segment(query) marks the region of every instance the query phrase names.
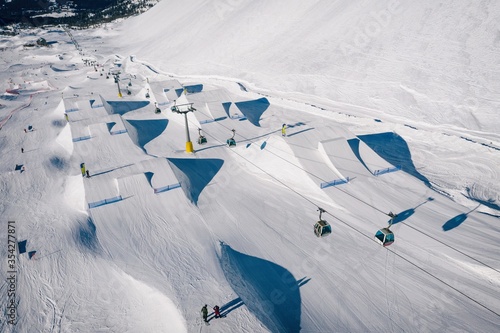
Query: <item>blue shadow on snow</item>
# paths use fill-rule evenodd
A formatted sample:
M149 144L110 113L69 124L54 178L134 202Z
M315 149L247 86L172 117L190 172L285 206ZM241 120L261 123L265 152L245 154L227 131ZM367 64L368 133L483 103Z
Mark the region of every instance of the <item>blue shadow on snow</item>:
M461 225L467 218L469 214L473 212L481 206L481 204L478 205L478 206L471 210L467 213L464 213L460 214L449 220L442 226L443 231L448 231L453 229Z
M411 154L407 144L403 138L397 134L392 132L388 132L384 133L363 135L357 137L364 142L380 156L393 165L401 165L402 170L424 182L424 184L430 188L432 188L432 186L428 179L417 171L412 161Z
M107 101L107 105L108 103L110 107L110 114L116 114L123 115L128 112L136 110L142 108L146 106L151 102L148 101Z
M358 138L348 139L347 141L351 149L357 158L360 162L367 170L371 172L367 166L364 162L359 152L359 144L360 140Z
M184 192L188 199L196 205L200 195L203 190L221 168L224 162L222 159L211 159L189 158L167 158L170 165Z
M245 117L255 126L260 127L259 121L262 114L266 111L270 104L267 98L260 98L260 99L248 101L240 102L236 102L235 104Z
M297 281L288 270L272 262L236 251L228 245L221 242L221 251L220 264L228 283L248 309L272 332L281 332L296 333L300 332L301 314L301 299L299 287L308 281Z
M112 128L116 125L116 122L108 122L110 123L106 123L108 131L111 132Z
M443 231L448 231L453 229L461 225L467 218L467 214L463 213L458 215L444 223L442 227Z
M411 208L399 213L398 213L396 217L393 220L392 224L396 224L404 221L410 217L415 213L415 209L413 208Z
M198 93L202 91L203 89L203 84L194 84L196 85L192 85L184 86L185 90L186 88L187 93Z
M82 221L79 221L78 225L75 230L75 236L77 243L86 249L93 253L99 253L101 250L101 246L97 237L96 228L95 224L93 222L91 217L87 216L86 220Z
M145 145L153 140L159 136L164 132L167 127L168 123L168 119L154 119L150 120L124 120L124 125L127 130L130 137L134 143L146 152Z

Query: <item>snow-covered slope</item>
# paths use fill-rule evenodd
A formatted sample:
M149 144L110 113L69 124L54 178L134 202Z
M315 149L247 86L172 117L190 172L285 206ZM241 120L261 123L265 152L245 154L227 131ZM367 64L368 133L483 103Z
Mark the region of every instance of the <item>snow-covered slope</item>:
M0 323L1 332L416 332L457 331L494 332L500 324L500 274L498 240L500 140L498 118L492 116L499 100L493 73L498 70L496 30L499 13L497 2L457 4L450 2L361 1L266 2L262 1L180 2L163 1L142 16L92 31L41 30L1 40L2 91L7 91L0 101L0 213L3 219L0 237L6 241L0 250L4 317ZM397 240L385 249L374 240L375 231L388 225L390 210L398 214L391 228ZM190 102L196 110L186 115L195 152L186 154L185 118L169 109ZM312 231L320 207L328 211L321 216L332 225L333 235L318 239ZM216 320L209 310L210 325L203 324L199 311L204 304L220 306L224 317ZM53 43L51 48L25 49L22 45L40 35ZM27 249L26 254L8 250L9 241ZM92 177L81 177L81 162ZM120 72L119 88L111 74ZM226 145L231 136L237 141L233 148ZM281 135L282 124L287 124L286 136ZM208 141L198 145L199 133Z
M484 1L473 5L469 2L431 1L410 2L406 1L298 1L276 2L241 0L212 2L194 1L187 3L163 1L148 13L125 22L116 38L118 46L165 71L182 75L222 76L249 83L252 87L323 107L331 111L388 121L419 130L416 140L408 143L417 150L412 157L419 167L436 166L439 170L429 170L427 177L453 196L466 192L466 188L477 187L482 200L499 196L499 182L493 182L498 173L483 166L481 154L470 156L463 162L464 150L458 153L459 164L455 159L446 159L444 168L420 141L425 141L419 135L433 138L432 146L462 146L464 139L497 148L500 141L498 113L500 88L495 78L500 69L498 54L500 48L497 23L500 7L498 1ZM472 176L478 168L485 170L480 181ZM468 169L458 180L452 169Z

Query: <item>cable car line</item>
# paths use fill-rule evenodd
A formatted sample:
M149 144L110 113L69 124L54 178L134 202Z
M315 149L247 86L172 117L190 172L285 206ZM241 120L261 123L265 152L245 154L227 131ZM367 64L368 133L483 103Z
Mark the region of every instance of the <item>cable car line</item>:
M452 246L447 244L431 235L428 234L404 222L401 223L404 224L404 225L436 241L441 244L446 246L467 257L472 260L476 261L478 263L495 271L499 273L500 273L500 270L497 269L483 262Z
M375 239L338 217L324 210L312 200L292 188L287 184L274 176L240 154L235 150L231 151L276 181L300 197L319 209L321 213L327 214L358 233L373 242L377 242ZM422 267L400 254L389 248L385 247L385 249L430 276L461 295L497 316L500 317L500 313L493 310L479 301L468 295ZM497 270L482 262L435 238L415 228L410 226L412 229L425 235L454 250L498 272ZM343 192L377 210L387 215L389 215L362 200L342 191ZM218 139L204 131L204 133L215 139L217 141L221 143ZM225 128L230 129L222 124L218 124ZM297 167L305 171L299 166L295 166ZM322 179L320 177L316 176L318 179ZM409 224L404 223L407 227ZM279 156L271 152L275 156ZM321 219L321 214L320 215L320 221Z
M402 221L403 224L424 235L455 251L478 263L495 271L500 274L500 270L499 270L468 254L430 235ZM325 182L327 181L311 172L303 168L299 165L297 165L290 161L275 153L271 150L267 149L268 152L280 159L292 165L308 174L313 176L321 181ZM373 205L336 186L335 188L336 190L340 191L349 196L380 212L385 215L390 216L390 214L386 213L380 209ZM288 186L274 177L270 176L274 179L280 183L288 188ZM217 124L229 130L230 128L221 123ZM382 231L384 229L389 229L387 228L383 228L378 230L386 233L391 230L386 230ZM314 203L306 198L303 197L316 207L320 207ZM218 141L214 136L210 135L205 131L204 133L210 136ZM248 161L248 160L236 152L234 152L241 157ZM260 170L269 175L269 173L265 171L258 167ZM238 134L246 140L250 140L240 134ZM208 117L208 115L200 111L197 111L203 114ZM256 165L252 163L254 166ZM295 190L291 189L295 192ZM279 130L275 131L278 132Z
M324 179L310 171L305 169L299 165L297 165L290 161L278 155L272 151L268 149L267 151L282 160L301 170L307 174L308 174L314 177L323 182L327 182L328 181ZM351 194L337 187L334 187L338 190L351 197L380 212L385 215L389 215L386 212L359 198L358 198ZM230 128L221 123L217 122L218 124L219 125L229 130L230 130ZM239 134L242 138L248 141L252 140L250 139L245 137L240 134ZM201 111L196 111L199 112L204 115L208 117L210 116L206 114ZM278 133L279 130L274 131ZM208 134L207 133L206 130L204 133ZM208 135L212 137L214 136Z
M500 270L499 270L468 254L424 232L404 222L401 222L406 226L428 237L476 262L497 272L500 273ZM276 181L303 198L319 209L318 205L289 186L253 163L237 152L233 152L253 165ZM269 149L267 149L268 152L280 159L286 162L312 176L324 182L327 181L298 165L280 156ZM340 191L349 196L380 212L385 215L391 216L373 205L336 186L335 189ZM385 234L385 237L393 233L388 228L383 228L378 230ZM205 131L204 133L222 144L224 144L216 138ZM230 128L217 121L218 125L230 130ZM388 239L388 245L394 241L393 234L392 239ZM244 140L250 141L251 139L245 137L239 134ZM198 110L202 114L208 117L210 116ZM327 212L326 213L337 219L339 219ZM352 228L350 225L342 221L345 224ZM364 235L368 237L373 240L370 236Z
M476 262L497 272L500 273L500 270L499 270L468 254L432 236L427 233L412 226L402 221L403 224L420 233L457 252ZM321 181L325 182L327 181L311 172L303 168L299 165L297 165L290 161L275 153L271 150L267 148L267 151L275 156L280 159L296 167L308 174L313 176ZM373 205L336 186L335 189L340 191L349 196L380 212L385 215L390 216L390 214L386 213L380 209ZM385 234L385 236L392 234L388 228L383 228L378 230ZM392 235L392 242L389 238L387 243L383 245L387 246L390 245L394 240ZM286 185L282 182L273 177L276 180L286 187ZM218 124L228 129L230 128L220 123ZM245 140L251 140L241 135ZM269 175L267 172L259 168L262 171ZM238 154L241 157L248 161L247 159L242 156ZM317 205L310 201L314 205L318 207ZM275 131L278 132L279 130ZM212 135L209 136L213 137Z
M500 318L500 313L497 312L468 295L458 289L424 268L413 262L409 259L394 251L393 249L385 247L385 249L413 266L447 286L473 302L494 314ZM367 238L371 241L376 241L372 237L366 234L361 231L340 218L333 215L327 212L326 213L361 235Z

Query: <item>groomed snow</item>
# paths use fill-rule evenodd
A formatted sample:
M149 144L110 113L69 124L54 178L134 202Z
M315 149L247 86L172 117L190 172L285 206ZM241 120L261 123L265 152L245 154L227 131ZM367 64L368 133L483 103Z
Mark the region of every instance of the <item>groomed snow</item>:
M477 4L451 2L309 1L266 2L242 0L213 2L163 1L142 15L92 30L36 29L0 39L0 92L0 206L2 247L1 332L492 332L500 326L500 254L498 250L500 205L500 117L496 116L498 105L498 35L499 3L487 0ZM398 214L391 228L397 240L387 248L374 241L375 231L388 225L390 211ZM186 115L195 153L186 153L185 118L170 109L190 102L196 110ZM332 225L333 235L318 239L312 231L320 207L328 211L321 216ZM16 252L15 265L8 261L10 229L34 256ZM22 45L42 37L50 42L51 48L26 48ZM208 303L210 326L203 324L200 311ZM214 319L211 308L219 304L224 318ZM9 323L10 303L15 304L15 324ZM120 97L112 74L120 72ZM84 162L91 178L82 177L80 164ZM208 141L202 145L197 142L200 132ZM234 131L235 147L226 146ZM15 274L15 299L10 291ZM282 124L287 124L286 137L281 134Z

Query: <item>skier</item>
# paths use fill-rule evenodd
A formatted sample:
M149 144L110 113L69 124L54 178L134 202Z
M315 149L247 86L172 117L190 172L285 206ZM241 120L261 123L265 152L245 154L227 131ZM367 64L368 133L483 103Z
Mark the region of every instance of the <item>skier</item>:
M213 309L215 314L215 318L219 318L221 317L220 313L220 309L218 305L215 305Z
M86 177L89 178L90 178L89 170L86 170Z
M24 148L21 148L21 152L24 153Z
M281 133L282 131L282 136L284 136L285 138L286 134L286 127L287 129L286 124L283 124L282 126Z
M208 313L207 304L206 304L202 307L201 311L203 319L205 323L208 323L207 316L208 318Z

